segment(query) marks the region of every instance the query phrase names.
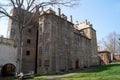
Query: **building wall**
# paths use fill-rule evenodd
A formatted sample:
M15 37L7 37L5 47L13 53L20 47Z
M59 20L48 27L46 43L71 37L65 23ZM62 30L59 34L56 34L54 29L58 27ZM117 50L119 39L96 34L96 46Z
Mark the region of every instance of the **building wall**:
M109 52L105 51L102 51L98 52L98 54L100 65L109 64L111 62L110 57L111 54Z
M39 42L38 47L39 45L38 52L39 56L40 64L38 71L40 73L51 72L56 72L61 71L67 69L72 66L67 66L69 65L70 55L71 55L70 51L72 44L71 45L72 41L71 42L73 33L72 31L73 29L73 24L69 22L68 23L65 19L58 17L60 16L55 15L54 12L52 14L52 10L50 14L45 14L40 17L39 28L39 34L38 39L39 37L38 44ZM49 66L47 71L46 71L46 67ZM45 49L49 46L48 50ZM46 63L48 60L49 64ZM39 62L38 63L39 65Z
M24 29L23 33L23 37L22 58L23 56L22 62L23 62L22 66L23 72L26 72L37 69L37 73L40 74L50 73L54 73L62 71L65 71L69 69L74 69L92 66L92 65L96 65L98 64L97 51L96 32L92 27L92 25L88 22L87 21L82 23L83 24L78 24L74 26L74 24L73 23L68 21L66 16L63 14L59 13L59 15L56 15L54 11L50 9L48 9L48 10L42 13L39 17L39 27L38 25L34 25L34 20L31 21L32 24L29 25L32 31L31 33L28 32L28 28ZM17 25L17 23L15 26L13 25L14 21L13 20L9 28L10 32L9 30L10 34L12 29L14 29L16 32L11 36L9 36L17 41L18 30ZM29 55L27 54L30 53ZM28 40L29 38L29 42Z
M114 60L119 61L120 61L120 55L114 55Z
M86 20L81 23L80 24L78 23L74 26L76 29L80 31L81 35L85 36L90 39L90 45L91 51L90 49L91 59L91 63L90 61L91 65L98 65L98 58L97 53L98 55L97 46L97 42L96 35L96 31L94 30L92 24L88 21Z
M34 71L35 72L36 65L37 63L36 58L37 54L36 56L37 48L37 30L38 24L34 21L36 21L35 18L33 22L32 20L30 21L29 21L28 25L23 29L22 36L22 71L23 73L27 73L31 71ZM17 45L18 46L19 36L19 32L18 23L10 19L9 20L8 33L8 37L15 40L15 41ZM13 9L12 11L11 9L11 15L16 16L17 12L16 14L17 9ZM31 15L32 16L31 12L30 14L29 12L27 16L29 17L28 20L30 20L30 17L32 19ZM20 63L20 55L18 54L17 56ZM24 10L20 10L23 12L24 12ZM17 47L17 52L18 50L18 49Z
M38 66L38 73L42 74L45 73L51 73L63 71L70 69L76 69L77 67L79 68L87 67L91 66L98 65L97 48L96 35L96 31L92 28L90 23L86 25L86 22L84 25L83 32L81 32L81 29L76 28L72 27L75 25L67 20L65 15L61 14L61 16L56 15L55 12L49 9L49 12L47 12L40 16L39 25L38 47L38 55L39 53L38 60L38 64L41 66ZM49 46L49 47L47 50L46 48ZM76 65L77 65L79 66L76 67Z
M0 38L0 71L4 65L10 63L14 65L14 66L18 66L16 65L17 61L17 57L16 54L17 56L16 50L16 46L15 48L14 41L13 40L1 37Z
M89 45L90 45L90 39L86 38L86 37L79 34L74 33L74 47L73 45L74 49L74 52L72 56L74 56L74 62L73 60L74 70L75 68L75 63L77 59L79 62L79 68L88 67L92 64L90 64L91 60L91 56L90 52L91 54L91 49Z

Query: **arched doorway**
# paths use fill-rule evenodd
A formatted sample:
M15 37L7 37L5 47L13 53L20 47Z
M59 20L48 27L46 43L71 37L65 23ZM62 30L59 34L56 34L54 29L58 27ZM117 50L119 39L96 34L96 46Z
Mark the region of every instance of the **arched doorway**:
M78 69L79 67L79 60L76 60L75 63L75 68Z
M5 64L2 68L1 72L2 76L14 76L15 74L15 70L16 68L14 64L8 63L9 64Z

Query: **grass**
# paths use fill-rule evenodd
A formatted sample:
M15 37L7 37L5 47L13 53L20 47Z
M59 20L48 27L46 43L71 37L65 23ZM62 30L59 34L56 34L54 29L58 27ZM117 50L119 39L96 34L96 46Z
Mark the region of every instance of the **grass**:
M112 64L97 67L95 67L95 69L91 71L84 71L86 72L82 71L81 73L71 76L69 76L64 78L56 79L59 80L120 80L120 62L116 62L114 63L110 63Z
M24 79L25 80L38 80L42 78L46 78L50 76L61 75L71 73L79 73L71 76L70 76L62 78L56 79L59 80L120 80L120 75L119 77L120 73L120 62L115 62L107 65L95 67L89 68L91 69L86 69L72 70L66 72L54 74L39 75L36 75L36 76L32 78ZM17 80L19 79L10 78L8 79L5 80Z

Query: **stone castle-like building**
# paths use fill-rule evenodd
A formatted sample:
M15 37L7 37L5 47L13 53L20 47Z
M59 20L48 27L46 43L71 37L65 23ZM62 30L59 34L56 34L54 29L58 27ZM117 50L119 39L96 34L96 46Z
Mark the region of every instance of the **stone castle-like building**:
M93 66L96 65L98 65L97 49L96 32L93 28L91 23L86 20L83 22L79 24L73 24L72 21L72 16L70 17L71 19L69 22L64 14L61 14L61 11L59 7L58 11L58 14L57 14L51 9L49 9L45 11L39 16L38 15L39 18L36 24L32 24L32 22L29 27L24 29L23 34L23 40L22 59L22 70L25 74L26 73L30 71L35 71L35 73L39 74L50 73L54 73L71 69L75 69ZM17 39L18 30L17 25L14 20L9 20L9 24L8 31L9 37L13 39ZM15 14L15 12L13 8L12 13L14 16ZM34 22L34 18L32 21Z

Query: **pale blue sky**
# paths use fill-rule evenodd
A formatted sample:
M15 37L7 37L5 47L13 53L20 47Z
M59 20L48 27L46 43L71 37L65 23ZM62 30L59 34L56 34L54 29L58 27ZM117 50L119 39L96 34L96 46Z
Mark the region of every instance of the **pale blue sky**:
M97 35L97 39L100 40L105 37L110 33L114 31L115 32L119 33L120 35L119 29L120 31L120 19L119 21L120 17L120 0L81 0L79 5L72 8L62 8L62 13L63 13L68 16L68 18L69 20L69 16L72 15L73 15L73 18L74 24L77 20L80 23L86 19L91 22L92 25L93 23L93 28L96 29ZM6 36L8 20L6 19L0 19L0 35L4 35Z

